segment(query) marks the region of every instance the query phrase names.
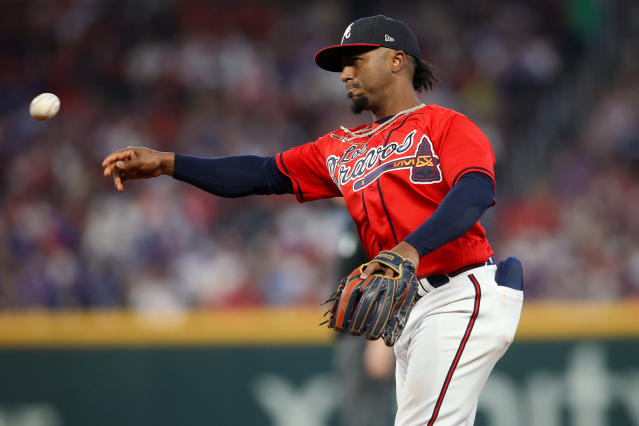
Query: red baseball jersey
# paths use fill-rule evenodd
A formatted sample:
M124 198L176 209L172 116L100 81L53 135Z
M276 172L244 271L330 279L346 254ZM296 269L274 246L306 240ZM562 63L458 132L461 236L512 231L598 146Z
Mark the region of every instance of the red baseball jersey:
M279 169L291 179L298 201L303 202L319 199L343 196L349 211L356 224L361 241L369 257L374 257L379 251L391 249L430 217L454 184L465 174L471 172L482 172L494 179L494 155L489 141L477 126L460 113L435 105L429 105L396 119L382 131L369 137L355 139L350 142L340 139L349 136L343 129L326 135L314 141L296 147L275 156ZM466 265L486 261L493 253L482 226L477 221L467 233L421 258L418 268L419 276L451 272ZM368 124L349 130L358 131L372 125ZM373 129L385 124L372 123Z

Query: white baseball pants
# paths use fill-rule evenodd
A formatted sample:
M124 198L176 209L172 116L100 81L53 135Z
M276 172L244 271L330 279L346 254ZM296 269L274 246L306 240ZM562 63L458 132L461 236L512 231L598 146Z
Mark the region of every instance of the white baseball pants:
M394 426L473 426L480 393L494 365L502 357L514 338L520 317L524 292L499 285L495 282L495 264L472 269L454 277L446 285L431 290L415 304L402 335L395 346L396 362L396 388L398 409Z

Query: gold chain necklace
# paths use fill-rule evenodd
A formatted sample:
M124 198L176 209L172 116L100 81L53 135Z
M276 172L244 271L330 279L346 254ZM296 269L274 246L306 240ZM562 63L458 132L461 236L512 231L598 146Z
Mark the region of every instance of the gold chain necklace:
M361 145L366 145L369 141L361 142L354 142L354 140L366 137L371 138L375 136L387 128L398 118L403 115L406 115L424 107L424 102L418 105L409 109L404 110L397 113L388 120L376 128L373 128L373 122L361 129L356 131L352 131L340 125L340 129L345 132L348 136L338 136L334 134L330 134L330 136L343 142L348 142L354 145L360 146Z

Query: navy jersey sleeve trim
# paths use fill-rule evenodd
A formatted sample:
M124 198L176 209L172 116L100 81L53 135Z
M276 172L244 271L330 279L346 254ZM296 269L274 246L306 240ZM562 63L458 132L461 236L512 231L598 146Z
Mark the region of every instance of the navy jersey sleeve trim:
M454 240L465 234L479 219L488 208L494 204L494 189L492 177L483 172L472 171L463 175L444 198L441 204L429 218L404 240L417 249L421 257Z
M301 185L299 183L295 178L290 176L290 173L285 165L282 153L279 154L280 165L281 164L284 171L289 179L295 183L297 190L296 192L300 199L300 201L304 202L305 201L303 193L301 189Z
M468 173L473 172L481 172L489 176L493 183L493 187L494 185L494 177L492 171L489 170L485 168L479 167L469 167L460 171L455 177L452 184L453 186L458 182L461 177Z
M232 198L256 194L294 194L291 180L279 170L274 156L268 157L249 156L249 155L212 158L204 158L179 154L175 154L174 178L189 183L215 195Z

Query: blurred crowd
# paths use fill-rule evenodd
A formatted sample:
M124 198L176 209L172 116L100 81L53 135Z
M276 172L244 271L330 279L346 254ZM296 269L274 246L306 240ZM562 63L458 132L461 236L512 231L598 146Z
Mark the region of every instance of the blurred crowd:
M371 117L351 115L340 76L320 70L312 61L316 50L338 42L346 25L357 17L381 13L404 20L418 33L423 57L436 66L436 91L420 94L426 103L441 104L469 115L491 139L497 158L498 204L485 221L498 257L514 255L524 260L529 296L540 298L616 299L639 294L639 177L634 171L639 159L639 78L636 47L630 42L609 87L600 87L594 104L570 136L553 142L555 149L528 189L515 188L503 179L521 166L509 160L528 132L547 95L580 72L583 59L606 28L595 3L589 0L520 2L497 0L476 2L471 6L459 1L407 2L390 7L372 2L311 1L247 2L50 0L0 3L0 309L129 307L137 309L180 309L255 305L314 304L324 300L336 284L337 263L355 250L357 242L344 236L351 220L338 202L322 201L300 206L292 196L256 196L230 200L218 198L165 176L151 181L127 182L122 195L103 177L100 162L110 151L131 145L204 156L244 154L269 155L316 138L340 125L353 126ZM60 114L48 122L35 122L28 114L28 102L39 92L54 92L63 100Z
M639 67L635 61L605 92L593 107L574 141L557 153L548 171L524 198L511 200L497 212L499 226L498 251L505 253L518 253L525 261L528 296L563 299L615 300L625 297L639 297ZM633 52L636 59L639 50Z

